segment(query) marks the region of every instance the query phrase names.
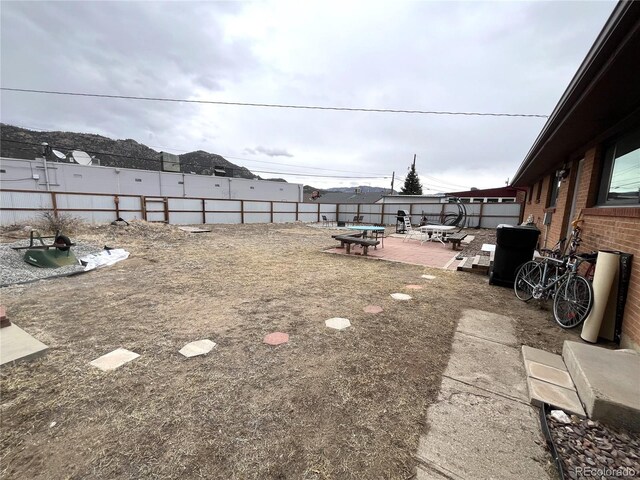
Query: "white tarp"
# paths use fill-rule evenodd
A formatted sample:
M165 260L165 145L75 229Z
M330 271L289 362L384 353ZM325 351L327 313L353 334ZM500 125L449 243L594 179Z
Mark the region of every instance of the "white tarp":
M110 250L104 250L98 253L84 256L80 258L80 262L86 263L84 271L88 271L105 266L109 266L126 259L129 257L130 253L122 249L112 249Z

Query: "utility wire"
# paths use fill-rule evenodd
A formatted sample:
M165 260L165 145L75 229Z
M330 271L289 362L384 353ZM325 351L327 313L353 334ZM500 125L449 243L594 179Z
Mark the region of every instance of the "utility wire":
M548 115L532 114L506 113L472 112L436 111L420 110L392 109L373 108L302 105L235 102L169 98L102 94L58 91L0 87L0 90L16 92L71 96L116 99L121 99L145 101L154 101L180 103L205 104L270 108L293 109L320 110L357 112L436 115L475 116L506 117L543 118L548 118Z
M391 177L390 175L386 176L344 176L324 175L301 173L296 173L269 171L254 170L254 172L261 173L274 174L290 176L299 176L325 178L352 179L386 179ZM108 152L85 149L84 151L96 155L104 155L131 159L151 161L155 162L162 163L162 159L156 158L124 155L112 152ZM6 141L21 144L36 146L41 147L40 143L20 141L6 138L1 138L2 141ZM49 144L50 147L56 149L80 149L76 146L60 145L55 145ZM202 167L198 164L189 162L181 162L181 166L192 167ZM230 170L240 170L235 168L230 168Z

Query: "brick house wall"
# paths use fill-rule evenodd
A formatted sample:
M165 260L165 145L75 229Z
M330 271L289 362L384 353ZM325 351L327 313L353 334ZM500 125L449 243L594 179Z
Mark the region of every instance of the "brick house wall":
M561 183L555 208L549 208L548 203L552 179L556 177L554 171L538 181L542 181L540 201L536 203L537 183L532 186L532 198L527 197L524 213L525 220L531 213L541 233L541 245L547 237L546 245L549 249L561 238L565 236L571 220L570 216L571 206L575 192L575 209L574 218L580 215L584 221L582 225L582 243L579 251L607 250L622 251L634 255L627 300L623 320L621 346L625 348L632 348L640 351L640 207L630 206L595 208L600 180L601 149L597 146L585 151L582 169L578 178L578 160L571 162L569 176ZM551 225L546 228L542 221L545 211L553 212Z

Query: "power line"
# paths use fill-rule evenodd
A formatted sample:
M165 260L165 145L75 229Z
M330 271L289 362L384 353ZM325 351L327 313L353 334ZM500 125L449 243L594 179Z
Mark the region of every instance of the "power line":
M417 114L430 115L473 116L508 117L541 118L548 118L548 115L532 114L506 113L472 112L436 111L420 110L392 109L353 107L342 107L286 104L253 103L243 102L232 102L208 100L201 100L155 97L101 94L89 93L43 90L1 87L0 90L16 92L85 97L147 101L200 104L272 108L291 109L322 110L377 113Z
M389 176L344 176L324 175L301 173L280 172L272 171L266 171L254 170L254 172L291 176L299 176L325 178L350 179L386 179L391 177ZM151 161L161 163L162 159L156 158L126 155L110 152L99 151L84 149L88 153L96 155L104 155L131 159ZM29 142L14 140L6 138L1 138L2 141L6 141L14 143L36 146L41 147L40 143ZM50 147L60 149L78 149L78 147L58 144L58 145L49 144ZM188 162L181 162L182 166L198 167L202 166L197 164ZM233 171L238 169L232 168Z

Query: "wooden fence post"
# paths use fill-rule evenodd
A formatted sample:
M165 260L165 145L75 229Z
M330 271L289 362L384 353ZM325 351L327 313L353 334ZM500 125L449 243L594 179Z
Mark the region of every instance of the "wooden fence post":
M413 204L414 203L410 203L409 206L409 221L411 225L412 223L413 205Z
M270 223L274 223L274 216L273 201L270 201Z
M57 200L56 193L53 191L50 192L51 196L52 206L54 217L56 218L58 217L58 213Z
M295 202L296 208L295 213L296 215L295 220L296 222L299 221L299 203L297 202Z
M484 201L481 203L480 204L480 209L479 214L478 227L481 228L482 221L483 219Z
M145 196L140 195L140 206L142 219L146 221L147 220L146 207L146 203Z
M321 204L319 203L318 202L317 215L317 221L319 224L320 220L320 208Z
M120 196L116 195L114 197L114 202L116 215L116 219L120 218L119 201L119 197Z
M241 204L241 224L244 224L244 200L240 200Z
M202 222L204 224L206 224L206 201L203 197L201 200Z
M336 226L339 219L339 216L340 204L338 203L336 203Z

